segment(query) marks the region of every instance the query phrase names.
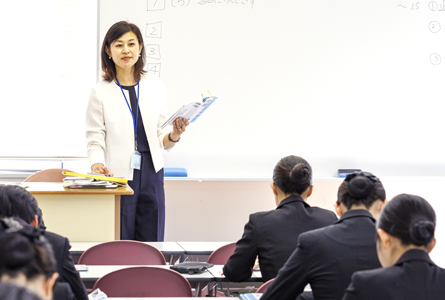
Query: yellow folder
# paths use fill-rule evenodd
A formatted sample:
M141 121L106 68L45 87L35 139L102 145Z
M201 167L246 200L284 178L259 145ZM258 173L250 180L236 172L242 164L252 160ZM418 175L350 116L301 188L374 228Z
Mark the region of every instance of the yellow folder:
M104 175L83 174L81 173L71 172L67 171L63 171L63 174L69 176L83 177L106 181L119 183L123 184L127 184L128 182L128 180L124 178L108 177Z

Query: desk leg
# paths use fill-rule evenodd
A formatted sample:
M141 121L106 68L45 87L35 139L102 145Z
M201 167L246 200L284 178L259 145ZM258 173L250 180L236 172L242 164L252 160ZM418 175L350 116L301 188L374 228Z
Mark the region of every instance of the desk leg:
M196 290L195 297L201 297L201 287L200 289L201 284L199 281L196 286Z
M115 240L120 240L120 211L121 207L120 202L120 195L115 195Z

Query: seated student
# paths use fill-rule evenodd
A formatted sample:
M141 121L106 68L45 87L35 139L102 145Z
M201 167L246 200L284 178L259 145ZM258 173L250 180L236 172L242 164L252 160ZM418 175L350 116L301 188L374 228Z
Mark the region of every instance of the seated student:
M295 299L302 293L307 284L311 285L314 300L338 300L342 298L345 290L349 284L351 276L355 271L373 269L380 267L375 246L376 229L374 225L386 198L386 194L383 186L379 179L370 173L364 172L356 172L348 175L339 187L336 210L340 218L335 224L319 229L307 232L300 235L297 247L262 297L262 300L280 299L278 300Z
M0 282L12 284L26 287L30 291L34 293L42 299L52 299L53 288L58 276L56 269L56 262L50 245L42 235L43 232L27 224L18 218L3 218L0 222Z
M437 300L445 298L445 269L440 268L431 261L428 254L434 248L436 241L434 237L436 218L434 210L426 200L418 196L402 194L393 198L384 208L377 224L377 251L380 262L384 268L373 270L357 272L352 276L352 282L347 289L343 299L347 300L358 299L416 300L420 299Z
M7 217L17 217L37 228L39 224L43 224L41 217L41 211L34 196L24 188L17 186L0 184L0 216ZM59 282L58 286L69 285L77 300L88 300L87 292L80 278L79 274L76 270L69 250L71 248L68 239L54 233L44 230L44 236L52 246L57 264L57 270L59 274ZM46 229L43 225L40 229ZM59 287L56 291L59 292Z
M237 242L235 252L229 259L224 267L223 272L226 278L233 282L241 282L250 279L257 255L258 256L263 282L275 277L280 269L296 247L298 236L304 232L332 224L338 219L332 211L316 207L311 207L306 201L313 191L312 178L312 169L308 162L299 156L287 156L280 160L274 168L272 189L277 207L275 210L251 214L248 222L245 226L242 238Z

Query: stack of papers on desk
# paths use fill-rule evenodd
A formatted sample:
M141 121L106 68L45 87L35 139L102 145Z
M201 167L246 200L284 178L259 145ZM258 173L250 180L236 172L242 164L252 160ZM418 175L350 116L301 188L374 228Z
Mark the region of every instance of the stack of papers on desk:
M66 177L63 181L63 186L66 188L115 188L119 186L118 184L112 182L90 178L80 177Z
M128 181L127 179L123 178L112 177L108 177L102 174L86 174L64 171L63 174L69 176L63 179L63 184L65 188L115 188L119 186L126 186Z

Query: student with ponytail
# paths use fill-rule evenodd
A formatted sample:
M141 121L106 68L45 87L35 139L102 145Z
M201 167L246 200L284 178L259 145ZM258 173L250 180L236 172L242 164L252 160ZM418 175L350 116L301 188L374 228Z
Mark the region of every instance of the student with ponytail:
M258 256L261 273L264 282L275 277L280 269L296 247L298 236L303 232L333 224L338 219L333 212L325 209L310 206L306 201L313 191L312 178L312 169L308 162L299 156L287 156L280 160L274 168L272 188L277 208L270 211L251 214L248 222L245 226L242 238L237 242L235 252L229 259L224 267L224 274L227 279L234 282L240 282L245 281L251 277L253 267Z
M386 192L380 180L372 174L367 172L356 172L348 175L339 187L335 209L340 218L334 225L300 234L297 247L260 300L295 300L303 291L308 283L311 287L314 300L340 300L349 284L352 274L357 271L379 268L380 264L377 256L375 239L376 235L375 223L386 199Z
M347 289L343 299L347 300L362 299L412 300L423 299L434 300L445 299L445 269L441 269L432 262L428 254L434 247L436 243L434 236L436 218L434 210L426 200L418 196L402 194L393 198L384 208L377 225L377 253L383 268L368 271L356 272L352 277L352 282Z

